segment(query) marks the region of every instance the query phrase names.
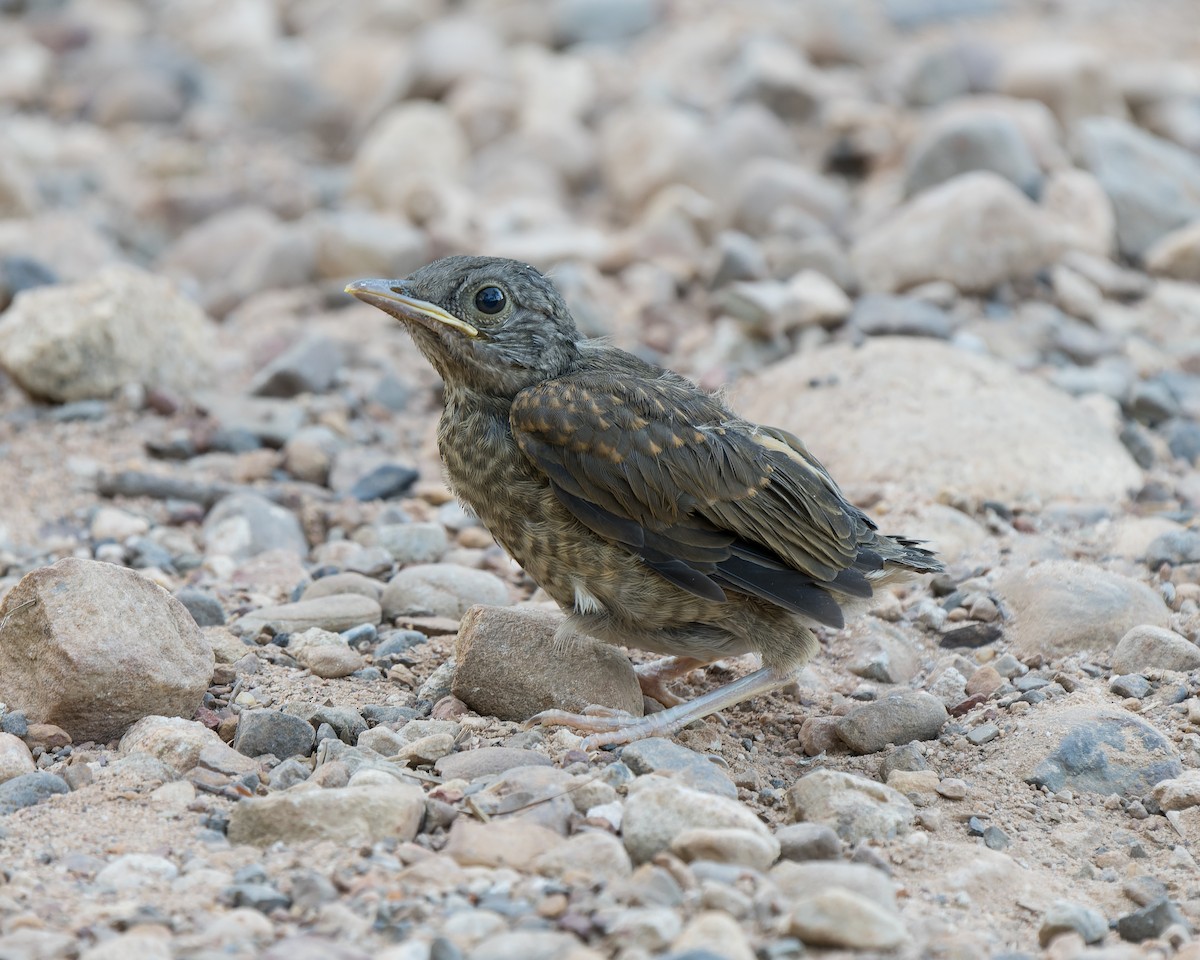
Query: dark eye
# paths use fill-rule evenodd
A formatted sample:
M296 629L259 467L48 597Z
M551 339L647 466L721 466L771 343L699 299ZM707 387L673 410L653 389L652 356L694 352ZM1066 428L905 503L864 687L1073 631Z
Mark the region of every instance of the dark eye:
M484 314L494 315L500 312L505 308L507 299L503 290L496 286L488 286L481 289L475 294L474 303L477 310Z

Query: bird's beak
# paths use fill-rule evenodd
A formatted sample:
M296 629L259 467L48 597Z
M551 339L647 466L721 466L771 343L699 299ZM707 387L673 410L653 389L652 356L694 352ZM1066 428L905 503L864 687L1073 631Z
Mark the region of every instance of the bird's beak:
M368 279L353 282L346 286L344 292L364 302L374 306L402 321L414 320L428 327L431 321L453 329L471 339L477 339L480 335L479 329L449 313L434 303L409 296L405 291L405 281Z

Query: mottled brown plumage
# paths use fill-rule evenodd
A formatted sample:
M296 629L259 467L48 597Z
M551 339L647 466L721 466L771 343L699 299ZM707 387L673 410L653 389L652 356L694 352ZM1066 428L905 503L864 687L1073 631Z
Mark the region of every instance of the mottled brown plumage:
M870 597L874 586L904 576L941 569L935 557L911 540L881 535L868 517L850 503L800 440L785 431L747 422L685 379L610 346L581 340L565 304L550 282L525 264L492 258L456 257L434 262L404 281L359 281L346 291L402 320L445 382L445 405L437 437L450 485L500 543L568 614L558 635L564 640L585 636L682 658L645 673L649 690L666 701L660 682L701 663L750 652L761 653L765 669L710 695L645 719L553 714L542 719L595 731L590 744L625 742L647 734L674 731L691 720L785 683L816 648L812 625L843 626L843 608Z

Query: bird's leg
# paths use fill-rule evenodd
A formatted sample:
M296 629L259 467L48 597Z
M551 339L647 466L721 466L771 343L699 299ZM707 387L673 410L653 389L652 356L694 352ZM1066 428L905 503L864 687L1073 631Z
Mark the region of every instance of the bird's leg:
M665 684L713 661L686 657L669 656L649 663L636 666L635 670L643 695L648 697L667 707L677 706L685 701L667 688Z
M607 745L623 745L647 737L672 735L691 723L756 696L772 692L789 684L795 678L789 673L781 673L769 668L763 668L688 702L675 705L664 711L639 718L617 712L607 716L574 714L559 710L544 711L524 722L526 728L536 724L565 726L589 733L581 746L588 751Z

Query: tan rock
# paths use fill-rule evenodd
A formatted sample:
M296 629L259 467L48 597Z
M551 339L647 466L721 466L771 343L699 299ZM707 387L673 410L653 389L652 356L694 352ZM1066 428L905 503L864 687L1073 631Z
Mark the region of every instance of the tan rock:
M629 660L616 648L598 643L579 643L569 659L559 656L554 645L554 633L561 620L561 614L529 608L498 608L477 606L468 611L462 623L456 646L456 667L451 692L480 714L521 721L543 710L555 708L579 712L592 703L642 715L642 693Z
M13 709L23 710L31 721L58 724L77 742L104 742L119 736L146 715L192 716L208 687L215 666L212 649L183 605L169 593L133 571L105 563L69 558L27 574L7 596L0 611L0 698Z
M460 817L453 824L443 852L462 866L507 867L519 870L529 870L539 857L563 843L563 838L555 832L540 825L522 820L506 820L483 823Z
M330 788L321 790L291 791L240 800L231 810L228 834L230 842L265 846L278 841L288 843L326 840L339 842L392 840L409 841L415 837L425 811L425 796L420 787L396 782L392 785Z

